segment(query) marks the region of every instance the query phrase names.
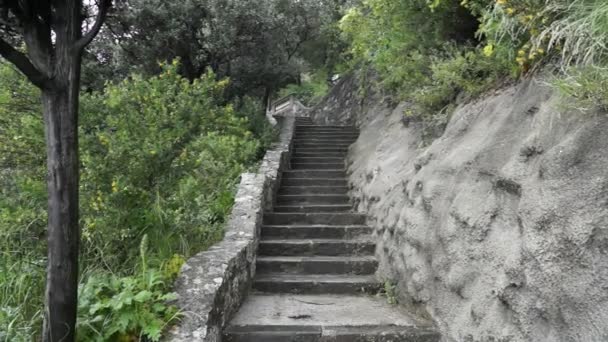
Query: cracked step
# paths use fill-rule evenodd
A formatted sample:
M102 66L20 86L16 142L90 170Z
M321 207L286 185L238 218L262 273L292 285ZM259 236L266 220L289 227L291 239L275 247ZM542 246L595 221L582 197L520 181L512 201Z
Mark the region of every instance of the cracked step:
M254 280L253 288L258 291L269 293L313 294L321 294L325 293L332 294L350 294L365 293L374 294L379 292L382 286L373 275L336 275L328 274L314 275L282 274L278 273L276 274L258 274Z
M256 271L260 273L269 273L310 274L351 274L362 275L375 273L379 262L372 256L276 256L258 256L256 266Z
M260 293L249 296L224 332L224 341L229 342L427 342L439 342L441 337L430 321L415 317L397 306L389 305L384 298L364 295L332 294L272 294Z
M370 240L355 240L333 239L265 239L259 242L259 254L265 256L370 256L374 254L376 245Z

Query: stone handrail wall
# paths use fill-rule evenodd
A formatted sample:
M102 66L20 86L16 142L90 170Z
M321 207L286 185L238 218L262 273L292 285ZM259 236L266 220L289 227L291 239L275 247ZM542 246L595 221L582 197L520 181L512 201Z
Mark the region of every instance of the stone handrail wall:
M221 341L222 330L239 308L251 286L255 271L257 251L264 210L270 208L274 202L280 180L281 170L288 166L295 123L294 117L279 117L281 131L279 140L266 154L257 173L243 173L235 199L235 203L226 226L224 239L205 251L195 255L184 264L175 285L175 291L178 295L177 304L183 315L181 322L170 330L165 340L176 342L196 341L215 342Z
M290 95L271 102L271 104L267 111L267 116L272 123L275 117L297 116L304 117L308 117L311 110L311 108L307 107L300 102L294 95Z

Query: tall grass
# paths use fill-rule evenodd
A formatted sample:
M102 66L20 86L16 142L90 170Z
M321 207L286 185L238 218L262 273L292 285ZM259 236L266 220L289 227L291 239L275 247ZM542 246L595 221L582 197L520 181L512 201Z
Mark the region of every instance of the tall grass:
M545 17L552 17L556 18L533 39L533 43L538 47L546 46L549 50L554 49L559 50L560 60L560 65L564 67L574 64L582 64L587 65L604 63L608 53L608 0L547 0L545 9L541 15Z

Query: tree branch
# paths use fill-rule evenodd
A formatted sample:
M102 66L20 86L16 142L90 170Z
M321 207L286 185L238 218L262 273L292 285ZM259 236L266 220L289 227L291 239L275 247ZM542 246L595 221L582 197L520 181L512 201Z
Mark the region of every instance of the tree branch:
M50 79L38 70L31 62L26 55L20 52L13 47L4 40L0 38L0 55L10 62L14 64L32 83L41 89L47 88Z
M91 28L88 33L87 33L74 44L75 51L80 52L93 40L100 30L105 20L108 11L112 4L112 0L100 0L100 3L98 5L98 11L94 25Z

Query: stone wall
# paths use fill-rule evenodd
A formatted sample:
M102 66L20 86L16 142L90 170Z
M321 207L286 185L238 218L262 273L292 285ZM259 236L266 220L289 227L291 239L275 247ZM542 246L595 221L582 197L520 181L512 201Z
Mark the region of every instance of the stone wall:
M232 212L225 228L225 235L222 241L203 252L197 254L184 264L175 285L175 290L178 295L177 305L183 314L180 324L171 329L166 340L177 342L190 342L197 341L214 342L221 341L222 330L239 308L250 288L255 272L255 262L264 209L273 203L280 179L281 170L288 166L290 150L295 124L294 118L280 118L281 133L279 139L266 154L257 174L247 173L242 175Z
M604 113L583 113L563 110L559 97L538 80L529 80L486 95L477 101L459 106L453 115L444 134L429 145L422 141L419 124L403 122L403 113L408 103L390 107L378 97L367 99L364 105L352 105L356 82L333 93L330 100L318 108L332 108L348 99L351 106L332 119L330 110L315 111L317 122L345 122L342 118L350 116L360 126L361 136L349 151L349 171L352 196L358 198L357 209L369 215L378 243L377 256L381 263L379 277L396 283L400 302L415 310L425 311L434 319L448 341L570 341L597 342L608 341L608 194L608 115Z

